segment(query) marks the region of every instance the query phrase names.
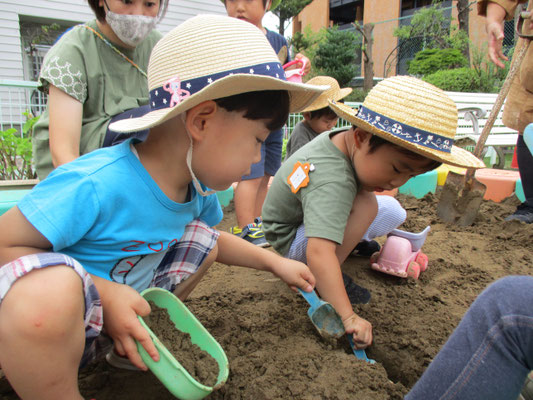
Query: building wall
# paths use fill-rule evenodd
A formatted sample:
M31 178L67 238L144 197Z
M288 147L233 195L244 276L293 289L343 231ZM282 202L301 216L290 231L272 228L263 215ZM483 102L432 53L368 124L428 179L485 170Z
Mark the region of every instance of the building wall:
M364 10L363 23L375 23L373 31L373 38L374 42L373 47L374 77L384 77L384 63L387 57L398 44L397 38L393 36L394 29L398 27L398 18L400 17L401 5L401 0L396 0L392 1L388 0L376 0L372 1L365 1Z
M303 9L304 10L297 16L293 20L293 32L304 32L306 27L309 25L313 32L318 32L320 28L329 26L329 0L315 0Z
M398 40L393 35L394 29L398 27L398 19L401 14L401 0L367 0L364 4L364 14L363 23L374 23L373 37L374 41L373 49L374 69L374 77L385 77L385 61L398 44ZM315 0L310 4L294 19L293 26L293 34L296 32L304 32L305 26L310 25L313 31L316 32L321 28L330 26L329 15L329 0ZM471 6L469 21L469 36L472 41L471 52L473 47L480 48L486 45L487 41L484 24L484 18L477 15L477 9L475 4ZM453 1L452 17L457 21L457 1Z
M2 59L0 66L0 79L24 80L23 65L23 51L21 42L19 21L21 16L45 24L56 22L81 23L94 18L94 14L85 0L33 0L29 1L11 0L0 0L0 52ZM222 2L214 0L170 0L166 16L156 28L165 33L185 20L195 15L205 13L226 15Z

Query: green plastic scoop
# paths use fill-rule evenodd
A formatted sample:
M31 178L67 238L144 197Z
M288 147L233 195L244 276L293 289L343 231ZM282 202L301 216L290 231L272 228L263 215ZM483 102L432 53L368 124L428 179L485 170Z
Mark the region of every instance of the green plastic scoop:
M142 325L149 333L160 355L160 359L157 363L150 357L138 341L137 347L143 361L154 374L173 395L180 399L189 400L202 399L208 395L215 389L221 387L227 380L229 373L228 360L222 348L219 344L179 299L169 291L158 288L148 288L140 294L148 301L153 301L157 306L167 309L170 318L179 330L190 334L192 343L197 345L212 356L218 362L219 372L216 384L212 387L206 386L200 383L190 375L149 328L141 317L138 317Z

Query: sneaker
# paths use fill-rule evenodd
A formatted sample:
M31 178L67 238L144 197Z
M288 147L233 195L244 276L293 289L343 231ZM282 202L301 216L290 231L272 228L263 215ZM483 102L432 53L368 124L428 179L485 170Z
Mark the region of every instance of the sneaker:
M518 206L516 211L512 214L505 218L505 221L517 220L530 224L528 223L533 223L533 207L523 203Z
M131 363L131 362L127 357L123 357L116 353L113 347L113 349L108 352L105 357L107 362L112 366L117 368L135 371L141 371L141 370Z
M254 222L258 228L262 230L262 218L260 217L258 217L254 219Z
M254 223L252 223L247 225L242 229L236 226L231 228L230 231L232 234L236 235L253 244L260 247L267 247L271 245L266 241L263 231Z
M370 292L366 289L356 284L351 277L343 272L342 275L345 288L351 303L352 304L365 304L369 303L371 296Z
M369 257L376 252L380 251L381 247L377 241L373 240L367 241L363 240L357 244L352 252L352 255L362 256L365 257Z

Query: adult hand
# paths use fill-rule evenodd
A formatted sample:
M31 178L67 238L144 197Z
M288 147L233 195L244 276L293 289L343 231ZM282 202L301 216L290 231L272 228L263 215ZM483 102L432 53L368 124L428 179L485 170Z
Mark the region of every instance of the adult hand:
M151 310L147 301L136 291L128 285L115 283L99 278L92 277L96 285L101 297L104 321L104 327L106 331L113 339L116 352L120 355L128 357L131 362L137 367L143 370L148 370L138 353L135 339L141 344L154 361L159 361L159 354L148 333L142 326L137 317L138 315L145 316L149 314Z
M489 57L492 62L497 66L501 68L505 67L501 60L507 61L509 59L503 53L502 49L502 45L504 37L503 24L496 21L490 21L492 22L487 22L486 29L488 36L488 47Z
M353 315L343 320L344 327L347 334L352 334L355 348L359 349L363 349L367 347L371 344L373 339L372 330L372 325L366 320L360 317L354 313Z

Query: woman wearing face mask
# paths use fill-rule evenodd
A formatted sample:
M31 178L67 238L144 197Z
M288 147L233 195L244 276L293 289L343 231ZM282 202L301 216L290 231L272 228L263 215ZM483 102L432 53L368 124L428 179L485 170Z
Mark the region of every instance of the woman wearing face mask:
M153 28L164 17L169 0L87 0L97 19L75 27L65 34L48 52L43 63L39 79L40 89L48 93L48 106L34 128L33 149L34 163L39 179L43 180L53 169L95 149L117 143L126 138L107 129L110 121L140 115L148 111L147 84L146 71L151 50L162 35ZM143 140L147 132L139 132L134 135Z

